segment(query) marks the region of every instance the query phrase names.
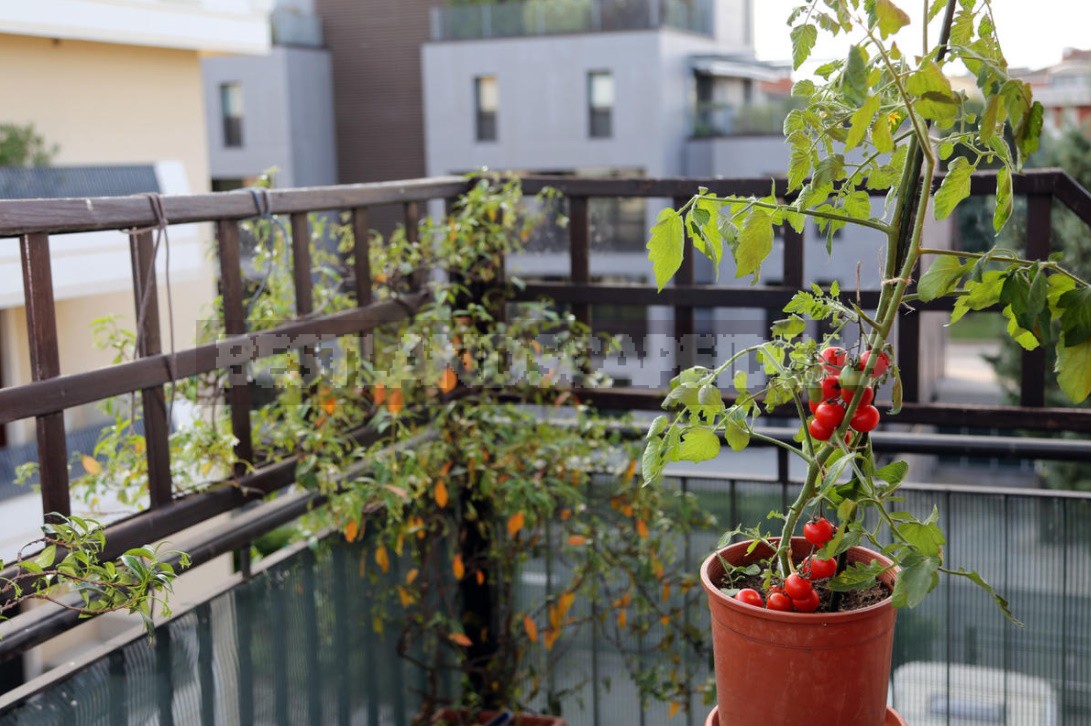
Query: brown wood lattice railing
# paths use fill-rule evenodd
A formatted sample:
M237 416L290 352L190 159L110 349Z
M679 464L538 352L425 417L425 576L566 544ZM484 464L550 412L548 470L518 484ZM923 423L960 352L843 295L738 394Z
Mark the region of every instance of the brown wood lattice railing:
M226 339L170 354L161 351L158 310L150 309L141 317L139 359L94 371L67 375L60 371L50 253L50 235L80 231L130 229L135 307L148 291L149 305L155 305L155 267L151 264L153 227L161 220L147 197L13 201L0 201L0 238L19 237L33 382L0 390L0 425L33 417L36 422L43 513L70 513L64 410L68 408L138 391L143 397L149 471L150 509L107 528L107 556L162 538L289 485L295 478L291 460L266 466L239 478L241 485L176 497L171 484L164 383L221 368L225 351L257 342L246 330L238 222L264 212L289 216L293 242L293 264L298 318L266 333L359 335L410 314L425 300L420 292L399 302L373 302L368 250L368 208L400 203L409 235L416 235L422 204L432 200L451 201L471 184L466 178L445 178L268 192L268 209L255 209L256 198L239 192L162 198L162 215L171 224L210 222L215 223ZM591 240L588 201L594 197L644 197L672 199L680 205L701 185L719 194L767 194L769 180L524 178L524 191L532 193L549 184L568 198L571 267L569 283L529 283L518 297L529 300L545 295L571 307L579 319L590 324L592 304L668 305L674 308L677 338L694 333L694 307L756 307L779 311L803 282L803 236L786 228L783 249L784 280L781 286L696 285L692 250L688 249L675 285L658 294L652 286L590 283ZM918 351L919 329L915 316L906 316L898 337L906 403L899 421L940 425L1021 429L1091 432L1091 410L1044 408L1045 356L1039 351L1023 354L1020 407L943 405L920 401L919 368L910 352ZM323 211L349 211L355 232L355 288L357 308L322 317L312 313L308 213ZM1028 257L1044 259L1049 253L1051 204L1056 198L1086 222L1091 222L1091 196L1063 172L1046 169L1015 178L1014 192L1027 197ZM245 386L233 386L227 394L239 459L253 461L249 415L252 392ZM655 409L660 405L660 391L620 388L584 393L604 409ZM995 174L983 173L973 176L972 194L987 195L995 190ZM951 310L950 300L917 305L919 310ZM877 298L875 290L861 292L864 304ZM230 549L209 546L208 557Z

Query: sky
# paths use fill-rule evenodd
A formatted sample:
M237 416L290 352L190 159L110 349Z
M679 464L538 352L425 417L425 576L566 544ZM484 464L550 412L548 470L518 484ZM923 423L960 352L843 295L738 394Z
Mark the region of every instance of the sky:
M1091 48L1091 3L1086 0L991 0L999 39L1010 66L1038 68L1059 62L1064 47ZM803 4L802 0L754 0L755 44L758 58L770 61L788 61L791 57L789 29L785 22L793 7ZM920 17L926 0L895 0L896 4L913 17L913 23L902 32L911 36L898 44L903 50L919 52L921 39ZM821 33L812 57L820 61L843 57L846 47L845 35L826 43Z

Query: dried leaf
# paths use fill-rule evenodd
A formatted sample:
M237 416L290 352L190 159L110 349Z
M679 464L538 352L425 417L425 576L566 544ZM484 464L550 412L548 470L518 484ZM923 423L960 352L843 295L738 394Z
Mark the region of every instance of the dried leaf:
M637 533L641 539L646 539L650 534L648 526L644 520L640 519L641 520L637 520L636 525Z
M347 542L351 542L355 541L359 533L359 523L355 520L351 520L345 525L344 532L344 536Z
M373 386L372 396L374 403L378 406L384 403L386 396L386 388L384 384L380 383Z
M523 527L525 523L525 516L523 512L519 511L511 516L508 520L507 525L507 530L510 536L514 537Z
M419 570L416 568L411 568L406 574L405 581L407 585L412 585L415 581L419 575Z
M95 459L88 455L82 455L81 462L82 466L86 473L93 475L99 475L102 471L102 465Z
M485 583L486 576L483 570L478 569L475 574L476 581L479 586Z
M587 542L587 538L581 535L575 534L571 534L567 539L567 544L571 546L584 546Z
M468 647L472 646L472 642L464 633L452 633L447 636L454 644L464 647Z
M415 600L414 595L404 587L400 586L397 589L400 601L403 608L410 606Z
M538 638L538 628L533 618L529 614L524 617L523 623L526 634L530 641L537 642Z
M627 610L623 609L619 609L617 616L617 622L619 629L625 629L627 625Z
M562 619L568 613L575 601L575 593L571 591L567 591L559 597L558 605Z
M668 711L668 718L673 718L680 711L681 707L681 703L676 701L672 701L669 706Z
M404 400L402 392L400 388L392 388L386 398L386 405L387 409L391 415L396 416L404 409Z
M622 479L625 484L630 483L634 478L637 466L637 461L635 458L630 460Z
M389 556L385 546L380 545L376 550L374 555L375 563L379 566L383 573L388 573L390 565Z
M448 491L443 479L438 479L434 487L433 496L436 503L440 508L445 508L449 502Z
M453 369L448 366L444 370L440 377L439 386L440 390L444 393L448 393L454 389L458 383L457 375Z
M453 559L452 564L452 571L455 578L460 581L462 580L465 574L465 569L461 554L456 554Z

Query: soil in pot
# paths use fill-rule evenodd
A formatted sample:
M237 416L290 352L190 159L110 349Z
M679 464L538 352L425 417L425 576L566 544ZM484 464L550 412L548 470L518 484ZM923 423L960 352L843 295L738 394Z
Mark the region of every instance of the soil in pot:
M891 595L891 589L881 582L868 589L842 592L835 602L833 593L824 580L813 581L813 588L819 595L821 604L817 612L847 612L864 608L880 603ZM764 574L746 575L730 580L725 574L716 585L722 588L735 589L749 588L758 591L765 599L764 586ZM795 562L797 568L800 562Z

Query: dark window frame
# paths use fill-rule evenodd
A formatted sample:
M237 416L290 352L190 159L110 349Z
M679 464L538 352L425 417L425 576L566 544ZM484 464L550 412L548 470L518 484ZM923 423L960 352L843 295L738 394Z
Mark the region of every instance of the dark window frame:
M223 138L223 145L228 148L241 148L243 144L243 96L242 83L237 82L227 82L219 84ZM232 100L237 100L238 109L231 107L235 105ZM232 94L237 93L237 99L233 99Z
M498 127L497 123L499 102L499 89L498 80L495 75L482 75L474 77L475 141L480 142L494 142L498 140ZM495 99L492 109L485 108L484 87L486 83L492 83Z
M611 103L606 106L597 106L595 102L595 95L594 91L596 79L605 78L609 80L612 97L615 93L614 78L612 71L606 70L594 70L587 73L587 92L588 126L589 137L593 139L604 139L613 138L613 114L616 103L615 99L611 98Z

